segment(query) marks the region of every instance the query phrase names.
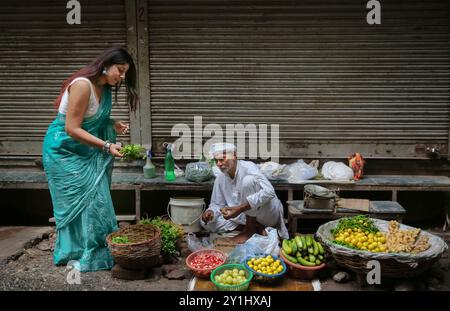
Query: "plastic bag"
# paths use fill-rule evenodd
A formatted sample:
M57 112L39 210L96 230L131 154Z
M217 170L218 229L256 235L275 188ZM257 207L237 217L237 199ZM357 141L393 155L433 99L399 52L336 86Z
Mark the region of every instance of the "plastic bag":
M210 166L209 163L205 162L192 162L194 163L189 163L186 165L185 176L187 180L194 182L202 182L208 180L212 178L212 171Z
M317 168L309 165L305 163L302 159L301 159L296 162L292 164L288 165L288 169L289 175L288 180L290 183L294 183L299 182L313 178L317 176L318 172Z
M335 180L351 180L353 177L353 170L348 166L341 162L338 162L331 161L324 163L324 164L321 171L323 176L328 179Z
M200 240L198 238L193 232L187 234L186 240L188 248L191 252L194 252L201 249L209 249L214 248L214 246L210 241L208 238L204 237Z
M270 227L266 227L267 237L259 234L255 234L243 244L236 246L234 250L228 255L227 263L241 263L248 257L249 257L264 253L265 254L270 254L273 256L278 256L280 251L278 236L278 233L276 229Z
M263 253L262 249L257 245L253 243L248 243L248 240L246 243L237 245L232 251L227 258L226 263L230 263L239 264L243 263L246 258L258 254Z
M281 164L274 162L270 161L264 163L260 165L260 169L263 174L270 180L287 180L287 179L289 175L286 165Z
M267 232L267 236L259 235L260 234L255 234L245 243L252 243L256 245L261 249L263 253L267 254L271 254L273 256L278 256L280 251L278 235L277 229L270 227L268 227L264 230Z

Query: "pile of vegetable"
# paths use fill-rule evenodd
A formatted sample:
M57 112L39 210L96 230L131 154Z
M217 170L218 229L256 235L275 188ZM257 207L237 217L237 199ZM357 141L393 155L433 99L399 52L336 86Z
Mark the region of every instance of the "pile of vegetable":
M130 243L130 242L127 236L117 236L113 238L112 238L111 242L113 243L120 244L126 244Z
M200 254L196 256L195 256L190 263L191 266L196 269L200 269L202 270L209 269L213 269L223 264L224 260L213 254Z
M285 258L292 263L301 265L306 266L314 266L321 265L325 260L325 253L322 245L317 241L310 235L300 235L290 240L282 240L282 253Z
M139 160L145 160L146 158L146 152L145 148L140 145L132 144L130 144L120 149L122 150L118 151L123 155L122 160L126 161Z
M399 252L418 253L428 249L430 245L426 236L419 237L420 229L406 230L400 230L400 224L396 221L389 222L389 231L386 233L381 231L376 227L371 219L364 215L359 215L349 218L345 218L341 219L335 229L330 230L334 237L333 243L338 244L353 249L375 252Z
M243 284L246 280L247 279L245 270L236 268L234 269L227 269L219 275L215 275L215 280L218 284L223 285L238 285Z
M257 272L265 274L270 275L278 274L282 272L284 268L279 259L275 260L274 259L271 255L267 255L266 257L254 257L250 259L247 261L247 265L252 269Z
M156 217L152 219L146 218L141 219L140 224L150 224L154 225L159 228L161 232L162 252L163 254L168 255L174 254L176 251L176 244L177 240L181 238L184 233L182 228L176 224L169 220L165 220L161 217Z
M375 252L382 252L386 251L386 236L381 232L379 230L367 216L363 215L360 215L349 218L345 218L341 219L335 229L332 230L335 240L332 242L353 249L357 249Z

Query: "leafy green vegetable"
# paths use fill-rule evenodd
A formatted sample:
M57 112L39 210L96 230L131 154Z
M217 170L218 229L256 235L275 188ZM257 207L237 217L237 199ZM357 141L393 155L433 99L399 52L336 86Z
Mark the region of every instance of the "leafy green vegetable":
M130 243L130 242L127 236L117 236L112 239L112 243L123 244L125 244Z
M358 228L364 231L366 231L370 233L375 233L379 231L379 229L374 225L372 220L365 215L358 215L358 216L342 218L334 229L330 230L333 235L336 235L343 230L350 229Z
M145 152L145 148L140 145L132 144L130 144L126 146L122 148L121 148L120 152L123 156L122 160L137 160L141 159L145 160L146 158Z
M152 224L156 226L161 230L162 252L168 255L175 253L176 249L176 243L178 239L182 237L183 233L184 233L182 228L169 220L165 220L160 217L156 217L152 219L148 218L143 218L140 220L140 224Z

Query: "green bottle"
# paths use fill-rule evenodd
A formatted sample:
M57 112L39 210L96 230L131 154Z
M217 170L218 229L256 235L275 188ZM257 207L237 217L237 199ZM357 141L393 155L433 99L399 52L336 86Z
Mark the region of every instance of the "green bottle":
M151 152L149 149L147 152L147 158L145 166L143 168L144 178L154 178L156 175L156 169L151 160Z
M165 164L165 177L166 181L174 181L176 178L174 170L175 166L174 159L172 155L172 144L168 144L166 149Z

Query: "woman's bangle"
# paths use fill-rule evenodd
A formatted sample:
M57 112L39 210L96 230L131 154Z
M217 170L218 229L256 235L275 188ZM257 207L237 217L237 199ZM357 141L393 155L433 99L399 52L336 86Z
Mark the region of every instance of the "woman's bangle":
M106 140L102 148L103 152L106 153L110 153L111 142L107 140Z

